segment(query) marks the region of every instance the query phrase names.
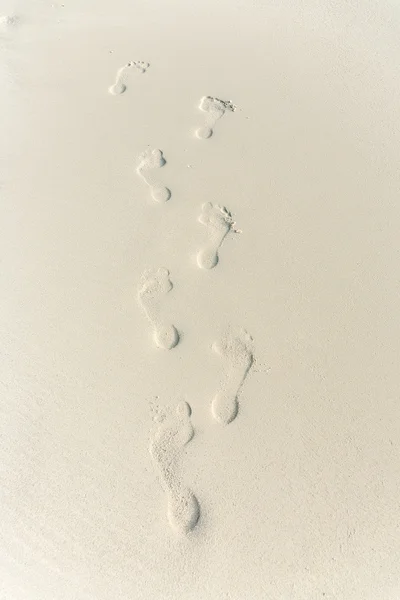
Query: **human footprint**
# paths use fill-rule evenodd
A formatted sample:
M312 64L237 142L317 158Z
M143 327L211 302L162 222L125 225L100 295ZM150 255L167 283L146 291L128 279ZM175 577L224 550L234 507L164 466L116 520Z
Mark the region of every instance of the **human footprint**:
M194 436L194 431L191 421L191 408L187 402L183 401L178 404L175 414L163 421L158 428L151 441L149 451L160 472L163 486L167 494L167 518L172 528L178 533L187 534L196 526L200 516L200 509L198 501L195 495L183 482L179 472L179 462L184 448Z
M235 223L230 212L224 207L218 205L214 205L210 202L202 205L202 212L199 218L200 223L207 227L208 235L208 241L204 248L199 251L197 258L198 266L204 269L212 269L218 264L219 258L218 251L229 231L239 232L235 227Z
M238 412L238 397L241 389L253 362L252 338L246 331L242 330L235 334L227 333L220 341L216 341L213 345L213 350L222 357L226 364L225 371L220 391L216 394L212 402L212 413L215 419L220 423L225 425L234 420Z
M161 203L169 200L171 196L171 191L166 187L156 183L151 175L151 171L163 167L166 163L163 153L160 149L155 149L153 150L149 150L140 155L139 159L139 163L137 168L137 172L140 176L150 188L152 198L156 201Z
M125 65L118 70L116 76L116 80L114 84L109 88L109 92L113 95L119 95L125 92L127 88L127 82L128 74L134 72L142 74L149 68L150 64L145 62L139 61L130 61Z
M217 121L224 115L227 110L233 112L236 110L236 106L230 101L225 101L209 96L205 96L200 100L199 108L206 113L206 122L204 126L197 129L196 136L201 139L205 139L210 138L213 134L213 129Z
M138 294L138 300L144 311L154 330L153 335L157 346L164 349L172 349L179 343L179 335L177 330L174 325L165 323L161 316L161 308L164 296L174 288L169 276L169 271L165 268L158 268L160 269L146 271L143 276L141 285Z

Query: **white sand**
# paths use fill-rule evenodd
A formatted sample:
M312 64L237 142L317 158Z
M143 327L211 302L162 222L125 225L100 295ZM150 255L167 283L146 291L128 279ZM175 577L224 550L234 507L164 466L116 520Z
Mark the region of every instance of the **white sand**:
M0 282L0 600L398 600L400 596L400 176L400 4L395 0L332 1L162 0L0 0Z

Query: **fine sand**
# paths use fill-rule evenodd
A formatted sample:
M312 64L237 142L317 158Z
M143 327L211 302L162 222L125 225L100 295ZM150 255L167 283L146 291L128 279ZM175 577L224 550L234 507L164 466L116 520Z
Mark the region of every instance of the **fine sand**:
M0 351L0 600L398 600L400 596L400 66L400 4L393 0L367 1L155 0L0 0Z

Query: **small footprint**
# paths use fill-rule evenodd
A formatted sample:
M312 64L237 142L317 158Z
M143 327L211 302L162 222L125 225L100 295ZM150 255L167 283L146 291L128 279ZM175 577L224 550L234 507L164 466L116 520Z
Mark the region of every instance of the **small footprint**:
M158 347L169 350L175 347L179 341L179 335L177 330L173 324L165 324L160 315L162 302L165 295L174 288L169 276L169 271L165 268L158 268L160 269L146 271L143 276L141 286L138 293L138 300L151 324L154 329L154 338Z
M109 88L109 92L113 95L118 95L122 94L126 91L127 87L127 82L128 74L134 72L142 74L146 72L150 65L150 64L145 62L139 61L130 61L125 65L118 70L116 76L116 80L114 84Z
M161 422L150 443L150 453L161 474L163 486L167 494L168 505L167 512L168 521L175 532L182 534L187 534L194 528L200 518L200 508L197 498L190 489L185 486L179 473L179 462L184 447L194 437L194 430L190 419L191 409L188 403L182 401L177 406L175 414L169 417L164 416L157 420Z
M0 32L4 32L13 27L14 27L18 26L20 22L20 18L18 16L12 15L0 15Z
M230 101L224 101L220 99L208 96L204 96L200 101L199 108L206 113L206 122L204 126L197 129L196 136L201 139L209 139L213 134L213 129L217 121L224 115L227 110L234 112L237 107Z
M199 251L197 258L198 266L204 269L212 269L218 264L219 260L218 252L227 234L231 231L238 233L241 231L235 228L235 223L230 212L224 207L218 205L214 205L210 202L202 205L202 212L198 220L207 227L209 241L203 249Z
M160 149L156 149L152 150L149 150L140 155L139 160L139 164L136 171L150 188L152 197L154 200L161 203L169 200L171 196L171 192L168 188L155 183L149 173L151 171L163 167L166 163L163 153Z
M216 394L212 402L212 413L215 419L220 423L225 425L234 420L238 412L238 396L245 380L254 360L251 337L245 330L241 330L235 334L228 333L219 341L213 343L213 350L223 358L226 364L226 369L222 385L222 390Z

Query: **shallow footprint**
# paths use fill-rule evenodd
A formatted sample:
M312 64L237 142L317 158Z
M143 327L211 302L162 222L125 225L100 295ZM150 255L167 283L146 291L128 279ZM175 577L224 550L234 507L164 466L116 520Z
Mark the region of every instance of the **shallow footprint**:
M238 396L245 380L254 360L253 353L251 336L244 330L240 330L237 334L228 333L219 341L213 343L213 350L223 358L226 364L226 369L223 378L221 389L215 396L212 402L212 413L215 419L220 423L225 425L234 420L238 412Z
M137 168L137 172L140 176L150 188L152 198L156 201L162 203L168 201L171 196L171 192L168 188L155 183L150 171L163 167L166 163L163 153L160 149L155 149L153 150L149 150L140 155L139 159L139 163Z
M187 534L196 526L200 516L200 508L197 498L190 489L185 486L179 473L179 462L184 447L194 437L194 430L190 419L191 409L188 403L183 401L178 404L175 414L162 420L150 443L150 453L161 474L163 486L167 494L167 518L174 531L181 534Z
M199 108L206 113L206 122L204 126L197 129L196 136L201 139L209 139L213 134L213 129L217 121L224 115L226 111L230 111L234 112L236 110L236 106L230 101L224 101L220 99L208 96L204 96L200 101Z
M202 205L202 212L198 220L207 227L208 235L208 241L204 248L199 251L197 258L198 266L204 269L212 269L219 263L219 256L218 252L226 236L230 231L239 232L235 227L235 223L230 212L224 207L218 205L214 205L210 202Z
M11 28L16 26L19 25L20 20L18 16L14 15L1 15L0 18L0 32L6 31Z
M165 323L161 317L161 307L164 296L173 289L173 285L169 276L169 271L165 268L158 268L160 269L146 271L143 276L141 285L138 294L138 300L144 311L154 330L153 335L157 346L164 349L172 349L179 343L179 334L174 325Z
M130 61L125 65L118 70L116 76L116 80L114 84L109 87L109 92L113 95L119 95L125 92L127 88L127 83L128 75L133 72L142 74L146 72L150 65L150 64L145 62L139 61Z

